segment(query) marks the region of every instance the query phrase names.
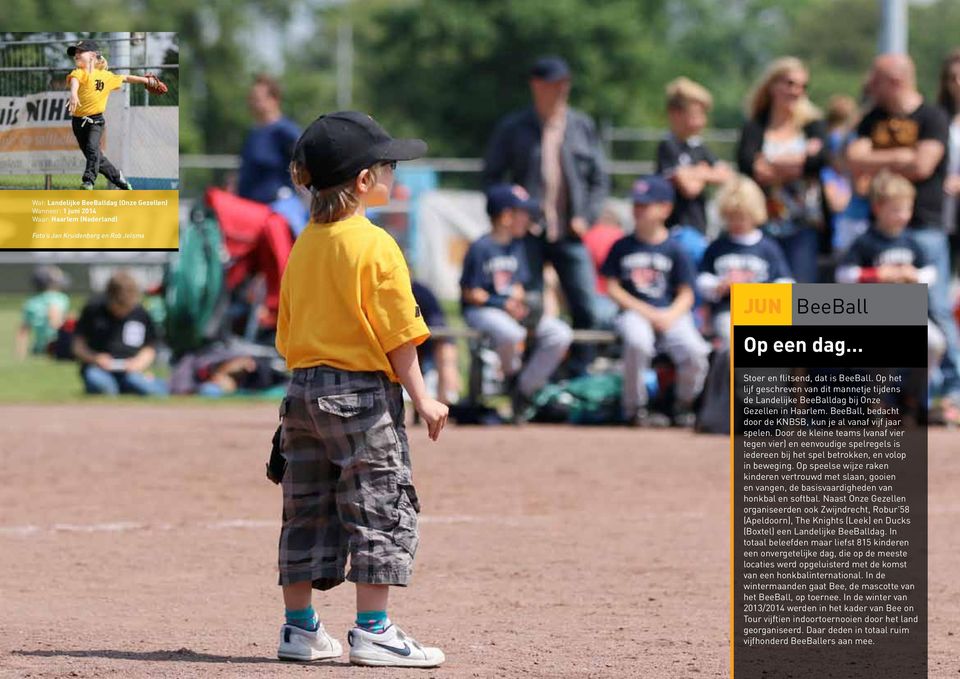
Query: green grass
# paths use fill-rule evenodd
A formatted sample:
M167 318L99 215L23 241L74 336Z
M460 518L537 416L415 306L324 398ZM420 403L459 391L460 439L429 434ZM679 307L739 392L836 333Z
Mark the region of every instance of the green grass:
M65 403L105 399L84 394L77 363L69 361L55 361L45 356L29 356L21 361L16 358L14 348L15 336L21 322L21 309L27 295L0 294L0 403L24 402L39 403ZM189 396L150 400L154 403L196 406L201 403L205 406L243 402L263 403L268 398L252 395L242 395L218 399L208 399ZM470 360L466 341L461 339L458 343L458 360L461 371L462 390L465 394ZM454 327L464 326L457 302L447 302L442 304L449 324ZM86 298L74 294L71 298L71 314L77 316ZM143 399L135 396L124 396L117 399L110 399L110 403L123 402L143 403ZM157 373L164 377L168 371L164 369L156 369Z
M44 189L44 175L30 174L22 175L0 175L0 189L12 189L27 190L31 189L40 190ZM58 190L80 190L82 186L81 172L76 174L51 175L52 188ZM111 188L105 177L99 174L93 187L98 190L105 190Z
M0 295L0 402L27 401L62 402L80 399L84 394L76 363L54 361L44 356L29 356L21 361L16 358L14 348L15 336L21 322L21 308L26 296L16 295Z
M63 403L96 401L113 404L120 403L143 403L144 399L137 396L121 396L117 398L93 397L85 394L79 372L79 364L71 361L55 361L45 356L29 356L22 361L17 359L14 348L15 336L21 322L21 309L26 296L18 295L0 294L0 403ZM260 403L270 399L254 395L242 395L218 399L210 399L186 396L149 400L155 404L195 407L200 404L211 406L219 404ZM78 296L72 296L70 314L78 315L85 299ZM159 368L154 371L159 375L166 376L168 370Z

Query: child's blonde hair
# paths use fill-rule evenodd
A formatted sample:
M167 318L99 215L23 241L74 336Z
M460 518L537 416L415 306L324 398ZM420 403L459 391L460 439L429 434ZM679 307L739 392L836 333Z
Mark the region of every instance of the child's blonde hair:
M103 55L98 53L94 61L94 65L95 69L104 70L108 70L108 61Z
M870 200L873 204L895 199L908 199L912 201L916 198L916 189L910 181L901 175L885 170L880 171L872 180L870 184Z
M742 174L738 174L722 187L717 197L718 209L722 217L727 218L731 213L742 212L750 216L757 225L766 223L768 216L765 195L759 186L750 178Z
M709 91L703 86L688 78L681 76L668 83L666 87L666 101L668 110L685 110L692 104L701 104L708 113L712 109L713 99Z
M356 191L356 176L336 186L320 189L312 187L312 178L306 165L293 159L289 167L291 178L295 186L311 193L310 217L316 223L330 223L338 221L354 213L360 204L360 198ZM375 182L379 180L380 174L385 163L381 163L368 168L372 178Z

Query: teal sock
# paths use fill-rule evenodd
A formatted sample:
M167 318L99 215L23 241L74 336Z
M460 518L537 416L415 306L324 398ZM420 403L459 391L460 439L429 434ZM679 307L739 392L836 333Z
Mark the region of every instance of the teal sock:
M362 611L357 613L356 622L356 626L369 632L378 633L383 632L388 625L388 620L386 611Z
M318 629L319 621L318 617L312 605L306 608L294 610L286 609L285 613L286 619L286 624L310 631L314 631Z

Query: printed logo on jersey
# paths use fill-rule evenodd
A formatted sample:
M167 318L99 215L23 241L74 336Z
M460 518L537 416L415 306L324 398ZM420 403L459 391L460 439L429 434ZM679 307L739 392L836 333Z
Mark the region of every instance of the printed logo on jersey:
M878 254L875 260L875 266L888 265L914 265L914 253L910 248L902 247L895 247L886 250Z
M132 347L139 347L143 345L145 340L146 328L142 322L132 320L124 323L122 330L122 341L124 345Z
M638 294L651 298L661 298L667 293L668 276L673 266L673 260L668 256L655 252L638 252L626 256L621 259L620 264L625 279L630 281Z
M919 135L919 126L917 122L908 118L892 118L876 122L871 133L871 140L874 146L879 149L912 146L917 142Z
M497 295L505 295L509 294L513 283L514 275L518 268L518 262L516 257L512 255L501 255L490 258L484 265L484 271L491 276L493 287Z
M98 91L103 91L105 84L104 86L104 81L100 79L96 79L95 82L95 89Z
M730 253L720 256L715 260L714 265L717 276L721 278L726 278L732 283L769 282L769 263L761 257L751 254Z

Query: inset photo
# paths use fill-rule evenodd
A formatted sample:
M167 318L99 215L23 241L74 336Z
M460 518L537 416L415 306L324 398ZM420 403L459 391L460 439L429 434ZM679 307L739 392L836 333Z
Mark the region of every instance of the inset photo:
M83 33L5 33L0 46L0 249L80 250L103 249L169 250L177 247L179 168L179 41L176 33L150 32Z

